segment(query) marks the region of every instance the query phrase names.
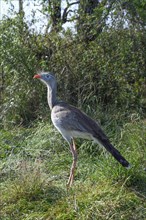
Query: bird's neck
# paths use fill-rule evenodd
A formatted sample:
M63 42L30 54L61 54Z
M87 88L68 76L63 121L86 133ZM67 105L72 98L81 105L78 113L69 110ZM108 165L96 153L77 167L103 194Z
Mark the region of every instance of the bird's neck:
M47 96L48 104L50 108L51 111L57 101L56 98L56 88L52 89L51 87L47 86Z

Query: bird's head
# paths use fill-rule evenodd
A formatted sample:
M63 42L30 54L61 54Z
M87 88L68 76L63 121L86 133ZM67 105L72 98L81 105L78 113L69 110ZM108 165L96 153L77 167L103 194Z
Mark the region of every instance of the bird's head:
M41 73L34 75L33 79L34 78L39 79L48 86L52 88L56 87L56 80L54 76L49 72L41 72Z

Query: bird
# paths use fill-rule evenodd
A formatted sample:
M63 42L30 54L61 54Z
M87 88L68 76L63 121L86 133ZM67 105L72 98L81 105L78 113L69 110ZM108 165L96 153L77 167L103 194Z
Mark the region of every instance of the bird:
M75 138L80 138L94 141L94 142L103 146L123 167L130 169L130 164L121 154L110 142L109 139L104 132L97 122L90 117L85 113L79 109L63 101L58 100L57 97L57 82L55 76L50 72L46 72L42 71L34 75L33 79L40 79L47 87L47 99L48 103L51 113L51 119L53 124L63 137L68 143L73 157L72 166L71 166L69 178L67 183L67 187L71 187L73 183L75 171L77 163L77 152L75 142Z

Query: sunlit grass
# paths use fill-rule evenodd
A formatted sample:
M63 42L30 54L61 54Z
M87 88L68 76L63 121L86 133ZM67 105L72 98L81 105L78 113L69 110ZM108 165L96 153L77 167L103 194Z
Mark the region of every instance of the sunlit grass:
M0 150L1 154L0 171L1 182L0 183L0 219L4 220L17 219L28 219L26 220L43 219L49 220L52 219L80 219L104 219L113 219L130 220L145 219L146 213L146 170L146 155L145 142L146 124L142 121L132 121L116 132L115 135L119 139L113 138L112 141L126 158L132 165L131 170L126 170L105 151L101 149L97 150L97 146L85 141L77 141L78 155L78 161L74 184L70 190L67 190L66 185L69 174L72 161L72 157L67 144L55 130L52 126L46 125L42 123L35 128L28 129L16 128L10 131L2 131L0 139L1 145Z

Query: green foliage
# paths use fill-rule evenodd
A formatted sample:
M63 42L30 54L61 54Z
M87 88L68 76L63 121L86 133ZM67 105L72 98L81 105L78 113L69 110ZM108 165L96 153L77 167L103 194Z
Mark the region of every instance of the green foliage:
M17 19L3 21L0 27L0 43L1 47L0 51L0 59L2 64L1 67L1 72L3 75L2 87L3 85L2 98L3 104L1 117L3 117L5 122L10 122L10 124L16 123L22 123L23 120L27 121L32 116L32 112L34 109L35 102L32 102L34 91L30 89L34 83L31 82L31 78L33 75L36 64L35 57L30 47L26 46L27 42L31 43L28 35L27 30L22 33L19 26L19 19L15 18ZM29 106L29 108L26 107Z
M133 22L138 24L144 28L146 24L146 16L145 12L146 4L145 0L129 0L125 2L125 1L122 2L122 6L124 10L125 8L129 13L129 18L130 16L132 20L133 18Z
M102 111L110 106L125 111L125 115L137 112L141 115L145 112L146 104L145 97L146 93L145 89L146 85L146 58L145 54L146 44L145 29L139 28L130 25L127 27L119 26L107 27L105 22L105 27L89 42L84 41L84 33L73 33L69 30L63 31L59 34L54 32L44 35L30 31L28 26L19 15L11 19L4 19L0 25L0 55L1 67L0 71L1 75L1 115L0 117L1 127L11 126L21 124L29 126L33 120L43 118L44 120L49 117L46 113L48 110L46 99L46 91L44 86L32 79L33 75L40 69L48 71L54 72L57 78L58 84L58 93L59 97L85 110L87 113L96 115L99 109ZM90 29L92 35L97 30L96 25L104 13L105 5L100 4L100 6L93 10L94 13L85 14L86 25L92 20L94 24Z
M66 99L75 104L87 107L87 105L94 109L100 102L104 107L107 105L113 105L117 107L136 110L140 112L146 107L143 105L145 82L145 64L146 60L143 48L145 48L145 35L141 32L137 32L130 30L111 30L104 32L95 40L87 44L85 42L81 42L78 38L74 38L69 41L70 36L66 35L65 39L57 40L61 42L56 43L56 51L51 57L49 66L53 65L52 68L57 75L58 81L62 87L59 92L62 96L62 89L64 94L64 88L66 92ZM58 73L63 69L62 74Z
M113 28L105 29L93 40L87 43L83 41L80 35L75 35L68 30L62 32L62 35L51 33L48 35L42 35L30 32L28 27L18 16L12 19L4 19L0 26L0 53L1 67L0 71L2 75L1 80L2 89L1 94L2 99L1 112L1 122L5 127L17 124L29 125L34 120L41 117L44 119L48 118L46 111L47 106L45 88L40 83L31 79L38 69L42 69L54 72L57 78L58 84L58 93L60 98L80 107L90 114L96 112L98 105L102 112L108 106L115 108L122 109L126 112L137 112L141 115L145 110L145 88L146 82L145 71L146 61L145 50L146 46L145 31L141 30L138 31L132 27L124 29L119 29Z

